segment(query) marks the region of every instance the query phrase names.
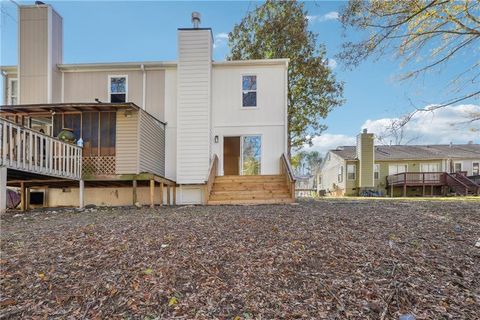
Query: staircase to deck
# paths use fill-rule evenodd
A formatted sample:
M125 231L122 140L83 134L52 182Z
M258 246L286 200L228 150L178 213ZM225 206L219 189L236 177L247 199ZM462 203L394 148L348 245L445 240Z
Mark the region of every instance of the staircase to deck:
M250 176L216 176L207 204L260 204L289 203L294 202L288 188L285 176L279 175L254 175Z

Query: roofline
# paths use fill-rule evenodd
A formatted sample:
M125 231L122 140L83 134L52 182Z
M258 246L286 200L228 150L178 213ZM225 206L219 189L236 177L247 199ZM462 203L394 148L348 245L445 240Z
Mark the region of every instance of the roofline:
M96 63L88 63L66 64L58 64L57 66L59 70L64 72L85 71L94 71L123 70L142 70L142 68L151 70L171 68L177 68L177 62L173 61L146 61L144 62L118 62Z
M7 74L16 74L18 73L18 69L17 66L0 66L0 71L5 72Z
M286 58L281 58L279 59L269 59L247 60L232 60L213 62L213 66L232 66L239 65L237 66L254 65L283 65L287 67L289 63L290 59Z

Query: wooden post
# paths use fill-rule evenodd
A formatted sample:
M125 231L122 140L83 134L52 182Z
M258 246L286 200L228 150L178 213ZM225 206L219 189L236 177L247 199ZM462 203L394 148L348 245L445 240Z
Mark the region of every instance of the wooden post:
M173 205L176 205L176 184L174 184L173 187Z
M394 195L394 187L392 182L391 187L390 195L393 199Z
M7 170L6 166L2 166L1 168L0 166L0 213L2 213L6 211L7 191ZM5 139L6 141L6 137L4 137ZM6 150L3 151L6 152Z
M21 196L21 210L22 212L26 210L26 192L24 182L21 182L20 186Z
M170 194L170 186L168 183L167 188L167 204L170 205L171 205Z
M132 183L132 193L133 205L135 205L137 201L137 180L133 180Z
M431 188L431 196L433 196L434 195L433 191L434 187L432 183Z
M164 184L162 181L160 184L160 205L163 205L164 193Z
M403 187L403 197L406 197L407 195L407 185L405 180Z
M82 178L79 182L79 209L83 209L84 207L84 181Z
M155 184L155 180L151 179L150 182L150 207L153 208L154 208L154 200Z

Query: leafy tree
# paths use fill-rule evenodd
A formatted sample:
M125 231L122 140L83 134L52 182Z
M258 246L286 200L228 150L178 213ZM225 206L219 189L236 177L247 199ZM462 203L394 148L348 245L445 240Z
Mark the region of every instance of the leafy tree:
M302 147L306 143L311 144L313 136L321 134L327 127L322 121L333 108L342 105L343 83L337 81L327 63L325 47L317 44L317 34L308 30L308 22L303 4L293 1L273 1L269 0L246 15L240 23L235 25L233 31L229 33L229 44L231 51L228 60L259 59L290 58L288 74L288 151Z
M452 75L449 89L453 92L453 96L440 104L421 109L416 108L412 113L405 115L397 125L402 127L419 111L433 111L472 98L480 96L479 82L480 74L480 59L474 59L473 64L467 65L464 61L463 53L479 56L480 24L480 1L476 0L455 1L449 0L408 0L386 1L350 0L340 13L340 19L346 31L353 29L365 31L366 36L358 42L346 42L343 46L343 50L338 56L348 67L353 67L370 57L377 58L392 54L406 65L412 65L413 69L406 72L400 76L400 80L413 79L433 71L438 71L451 62L464 67L459 69L457 74ZM469 115L470 121L480 120L480 114Z

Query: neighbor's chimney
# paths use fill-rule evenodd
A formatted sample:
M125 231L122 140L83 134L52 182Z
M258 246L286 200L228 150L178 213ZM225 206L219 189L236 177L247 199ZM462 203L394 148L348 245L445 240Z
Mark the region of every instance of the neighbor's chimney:
M363 129L362 133L357 136L357 144L356 148L357 154L357 158L359 162L358 169L358 186L360 189L365 188L370 188L374 187L374 133L368 133L368 129Z
M191 20L193 25L193 28L198 29L201 21L201 14L198 12L192 12L192 16Z

